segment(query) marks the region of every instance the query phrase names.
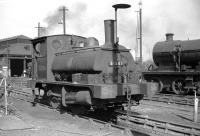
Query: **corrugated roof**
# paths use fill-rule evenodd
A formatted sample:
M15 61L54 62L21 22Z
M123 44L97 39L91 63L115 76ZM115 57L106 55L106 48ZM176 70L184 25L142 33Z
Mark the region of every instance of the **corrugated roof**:
M2 42L16 39L25 39L30 40L32 39L28 37L23 35L20 35L11 37L8 38L0 39L0 42Z

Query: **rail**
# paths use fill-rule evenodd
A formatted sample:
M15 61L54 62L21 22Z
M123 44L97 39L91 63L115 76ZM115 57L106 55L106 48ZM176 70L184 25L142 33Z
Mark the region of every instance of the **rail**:
M144 97L144 100L154 101L158 102L162 102L170 104L176 104L183 105L194 106L194 96L186 96L171 94L157 94L151 97ZM199 105L198 105L200 108L200 102L199 100ZM200 96L196 97L200 99Z
M145 133L141 131L138 132L138 131L134 129L130 129L126 127L121 126L116 124L111 123L102 121L97 119L92 118L85 116L77 116L77 115L73 118L79 118L79 117L87 120L92 124L94 124L94 122L99 124L103 124L103 127L100 128L100 130L107 129L105 130L110 130L114 128L114 129L121 130L118 132L120 132L122 136L142 136L140 135L145 136L149 136L149 134L147 133ZM32 94L28 92L23 91L26 89L21 90L23 89L17 88L10 88L9 87L8 92L10 92L10 97L17 98L19 100L21 100L29 102L33 102L33 101L37 103L42 106L46 107L51 108L51 107L45 104L41 103L37 101L34 101L31 96ZM103 136L112 135L117 132L113 131L109 132L103 135Z
M128 117L126 114L127 113L122 111L118 111L116 112L122 115L117 118L118 122L122 123L129 124L129 127L134 127L134 125L137 125L143 127L143 128L148 130L152 133L159 133L162 135L168 134L170 135L174 135L187 136L185 135L192 136L200 136L200 127L186 125L184 124L180 124L168 121L166 121L155 119L149 117L141 116L134 115L130 113Z

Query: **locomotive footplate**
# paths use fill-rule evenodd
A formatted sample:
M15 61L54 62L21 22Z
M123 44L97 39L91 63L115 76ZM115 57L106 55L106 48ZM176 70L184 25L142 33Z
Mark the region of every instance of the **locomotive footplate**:
M127 95L123 95L125 96L117 96L116 98L110 99L103 99L105 100L99 99L95 99L92 101L96 104L94 105L98 105L98 107L119 107L123 105L124 104L128 104L129 98L128 100ZM132 104L134 104L138 105L140 100L142 100L144 96L144 94L134 94L130 95L130 100Z
M194 76L200 75L200 72L196 72L195 70L195 72L191 71L192 72L187 71L189 72L185 72L171 71L149 71L147 72L143 72L141 73L145 76L158 75L186 75L184 76L191 75L196 75Z

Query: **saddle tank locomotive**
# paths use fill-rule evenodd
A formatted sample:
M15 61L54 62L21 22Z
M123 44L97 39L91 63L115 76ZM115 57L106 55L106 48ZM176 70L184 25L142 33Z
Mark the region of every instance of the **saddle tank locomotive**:
M86 108L91 108L96 109L114 107L120 107L129 100L135 98L138 102L143 96L139 91L134 83L133 74L133 70L135 66L134 60L130 52L130 50L116 43L115 38L115 20L104 20L105 28L105 45L99 46L98 40L93 37L87 38L75 35L56 35L40 37L32 40L33 46L33 70L32 68L33 78L32 83L33 93L35 96L35 89L43 90L44 92L42 99L46 99L52 107L57 108L60 104L65 107L72 105L80 106Z

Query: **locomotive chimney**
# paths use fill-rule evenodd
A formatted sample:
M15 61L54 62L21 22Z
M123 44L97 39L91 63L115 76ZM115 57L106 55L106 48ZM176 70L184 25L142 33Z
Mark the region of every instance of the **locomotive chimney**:
M175 34L171 33L166 33L166 41L173 41L173 35Z
M105 34L105 46L109 47L113 47L112 46L115 42L115 20L104 20Z

